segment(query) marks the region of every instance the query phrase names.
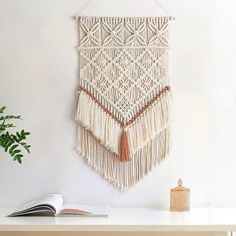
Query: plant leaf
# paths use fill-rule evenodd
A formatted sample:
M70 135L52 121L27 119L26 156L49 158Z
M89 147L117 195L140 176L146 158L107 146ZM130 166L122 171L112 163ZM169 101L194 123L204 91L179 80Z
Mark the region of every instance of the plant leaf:
M24 156L22 154L18 154L14 156L13 160L16 161L17 160L21 165L22 161L21 158Z
M14 152L14 148L15 150L19 145L18 144L14 144L14 146L13 144L9 150L9 152L13 157L14 153L13 150Z
M21 119L20 115L17 116L13 115L1 115L0 118L0 145L4 150L4 151L9 153L13 158L13 160L19 162L17 163L22 163L23 154L22 153L23 149L25 149L29 154L30 152L30 148L31 146L25 141L27 138L26 136L30 135L30 132L24 131L26 130L22 130L19 132L13 133L13 134L6 131L10 128L15 127L13 123L9 121L12 119ZM4 113L4 110L7 108L4 106L0 108L0 113Z
M6 106L4 106L0 108L0 113L3 113L6 108Z

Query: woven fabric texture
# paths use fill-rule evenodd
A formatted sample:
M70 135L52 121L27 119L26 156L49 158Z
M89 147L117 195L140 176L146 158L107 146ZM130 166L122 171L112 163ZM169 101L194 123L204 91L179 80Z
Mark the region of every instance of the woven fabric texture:
M123 190L130 188L154 167L158 163L168 155L170 147L171 91L169 84L168 63L168 29L169 17L163 17L123 18L119 17L79 17L79 56L80 78L79 96L76 117L78 125L78 150L88 163L118 189ZM92 149L96 148L96 154Z

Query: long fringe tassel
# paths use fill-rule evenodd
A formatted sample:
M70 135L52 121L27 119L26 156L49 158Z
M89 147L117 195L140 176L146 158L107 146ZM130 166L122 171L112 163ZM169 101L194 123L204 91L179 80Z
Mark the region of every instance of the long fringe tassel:
M133 156L139 149L143 147L152 139L159 133L168 126L171 118L170 114L171 94L169 93L164 94L159 100L155 103L139 118L133 123L126 128L126 133L122 135L123 127L119 123L106 113L88 96L81 90L80 96L78 102L78 107L77 111L76 118L79 124L91 132L106 148L117 155L122 154L119 152L126 153L130 153L130 156ZM120 146L121 143L124 144L122 149ZM123 153L121 159L124 160Z
M107 149L116 154L119 155L119 139L121 135L122 131L122 129L120 125L111 117L105 113L104 112L92 99L83 92L81 91L78 101L78 103L76 115L76 119L80 125L81 125L88 130L90 130L93 134Z
M129 138L129 143L131 152L131 156L132 155L137 152L140 148L144 147L148 142L154 138L164 129L170 124L171 120L171 93L167 93L152 106L148 109L148 111L143 114L137 121L130 126L129 126L127 130L127 134Z
M121 191L128 189L133 186L146 175L169 154L170 146L170 128L168 127L161 131L155 138L148 142L146 146L141 149L132 156L132 160L128 162L122 162L119 160L119 156L113 153L108 150L96 140L91 132L82 127L83 126L78 125L78 135L80 139L77 151L83 156L87 163L91 166L107 180L116 188Z

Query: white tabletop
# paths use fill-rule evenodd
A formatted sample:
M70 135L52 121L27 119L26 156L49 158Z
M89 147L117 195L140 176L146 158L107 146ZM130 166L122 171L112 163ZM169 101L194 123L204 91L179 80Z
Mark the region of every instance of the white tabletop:
M0 208L0 231L177 231L236 231L236 208L193 208L188 212L170 212L167 210L161 210L153 208L111 208L109 217L6 217L6 215L12 212L13 208Z

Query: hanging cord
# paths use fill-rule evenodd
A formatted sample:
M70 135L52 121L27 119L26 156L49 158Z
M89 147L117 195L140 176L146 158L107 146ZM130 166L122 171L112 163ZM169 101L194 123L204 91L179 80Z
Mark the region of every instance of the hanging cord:
M168 16L170 17L170 15L166 8L164 8L164 7L158 0L154 0L155 4L159 6L167 15Z
M166 14L169 18L169 20L175 20L175 17L171 16L170 15L166 8L157 0L154 0L154 3L160 7L163 11L163 12L167 13Z
M76 15L75 18L76 20L80 18L79 17L83 14L81 13L95 0L90 0L86 1L84 5L82 7L78 13L77 17ZM175 17L170 16L170 15L166 8L164 8L162 4L157 0L154 0L154 3L160 7L163 11L164 12L166 13L169 18L169 20L175 20Z
M82 12L95 0L89 0L87 1L86 1L84 5L82 7L78 13L78 15L74 18L78 19L79 17L80 15L81 17Z

